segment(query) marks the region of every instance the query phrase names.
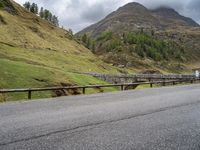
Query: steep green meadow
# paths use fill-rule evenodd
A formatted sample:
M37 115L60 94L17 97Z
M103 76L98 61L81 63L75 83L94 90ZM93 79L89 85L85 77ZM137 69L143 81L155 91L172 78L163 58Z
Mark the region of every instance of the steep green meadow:
M111 73L118 73L118 69L111 66L105 63L95 56L86 48L74 40L68 31L57 27L27 11L19 5L12 1L10 3L4 4L0 11L0 89L5 88L23 88L44 87L59 86L72 85L103 84L105 82L90 76L74 73L77 72L88 72ZM6 94L0 95L0 101L5 101L27 99L27 93L20 93L18 94ZM56 95L55 92L43 92L33 93L33 98L51 97ZM102 89L92 89L87 91L87 93L102 92ZM114 88L106 88L105 91L110 91L115 90ZM68 93L73 95L73 91ZM80 93L78 90L76 93Z
M5 59L0 59L0 69L1 67L0 74L1 74L0 79L0 88L20 88L41 87L61 86L66 85L74 85L74 84L78 85L99 84L104 84L106 83L93 77L67 72L52 68L40 66L38 65L28 64L24 62L16 61ZM27 93L21 93L17 94L7 94L1 95L1 101L16 100L23 99L27 99ZM37 92L33 93L33 98L39 98L50 97L55 96L55 93L49 92ZM88 93L101 92L98 89L94 90L91 89L86 91ZM107 91L111 91L115 89L111 88L106 88L103 90Z

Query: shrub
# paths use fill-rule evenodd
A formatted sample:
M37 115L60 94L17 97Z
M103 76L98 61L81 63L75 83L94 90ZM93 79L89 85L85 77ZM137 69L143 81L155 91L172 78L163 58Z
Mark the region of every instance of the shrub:
M112 39L109 43L107 47L106 46L106 51L109 52L114 50L120 46L121 46L121 41L117 39Z
M149 48L148 50L147 48L147 56L151 58L156 61L160 61L162 58L161 54L156 51L157 50L153 48Z
M135 49L135 51L137 54L138 55L143 58L145 55L144 54L144 50L141 45L137 45Z
M3 2L0 1L0 9L4 8L4 6Z
M137 39L135 35L131 33L129 33L126 37L125 35L124 42L124 43L133 44L137 44Z
M105 40L108 41L106 40L111 40L113 36L113 33L109 31L105 32L103 32L97 39L97 41Z

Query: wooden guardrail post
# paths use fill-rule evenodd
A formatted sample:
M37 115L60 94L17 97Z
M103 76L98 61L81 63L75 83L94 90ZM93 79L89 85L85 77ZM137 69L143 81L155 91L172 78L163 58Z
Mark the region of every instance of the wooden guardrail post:
M150 87L153 88L153 83L150 83Z
M28 91L28 99L30 100L32 96L31 93L32 92L30 88Z
M197 79L194 79L194 83L197 83Z
M166 86L165 79L163 82L163 86Z
M121 90L123 91L124 90L124 86L122 84L121 86Z
M85 94L85 89L87 88L83 87L83 92L82 90L83 94Z

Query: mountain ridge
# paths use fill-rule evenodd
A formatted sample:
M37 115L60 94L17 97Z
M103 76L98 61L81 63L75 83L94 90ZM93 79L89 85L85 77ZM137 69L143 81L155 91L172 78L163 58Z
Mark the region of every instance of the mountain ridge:
M155 15L162 17L164 17L163 20L167 18L171 19L175 19L179 18L179 19L184 21L190 26L195 27L199 27L199 24L192 19L188 17L186 17L182 15L181 15L176 11L172 8L168 7L158 7L158 8L151 10ZM170 20L169 21L170 23Z
M107 62L117 66L121 66L128 68L159 69L174 72L178 72L191 70L191 67L197 62L199 62L200 50L200 45L198 41L200 40L200 31L199 24L194 21L190 18L181 15L172 8L161 7L151 10L138 3L129 3L119 8L105 17L105 18L77 33L77 37L81 38L82 36L87 37L95 43L91 48L93 52L101 57Z
M84 33L88 33L91 37L96 38L99 33L108 30L112 30L110 26L112 25L110 24L115 24L115 25L123 28L127 28L135 30L138 28L154 28L157 30L163 30L173 28L175 28L174 25L178 26L189 27L199 27L199 24L197 23L193 20L191 18L185 17L181 15L173 9L164 7L159 7L155 9L148 9L139 3L133 2L125 5L121 7L115 11L106 16L105 18L94 24L84 29L77 33L77 35L80 35ZM93 34L93 32L94 28L95 30ZM166 10L168 11L166 14ZM165 18L167 17L168 19ZM130 27L127 26L132 26Z

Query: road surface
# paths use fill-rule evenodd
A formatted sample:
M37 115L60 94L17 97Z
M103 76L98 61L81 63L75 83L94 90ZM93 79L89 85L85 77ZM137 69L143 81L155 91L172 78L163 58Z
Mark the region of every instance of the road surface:
M200 84L195 85L181 86L140 90L109 93L103 93L91 95L65 97L50 99L37 100L26 102L17 102L0 104L0 150L135 150L196 150L200 149Z

